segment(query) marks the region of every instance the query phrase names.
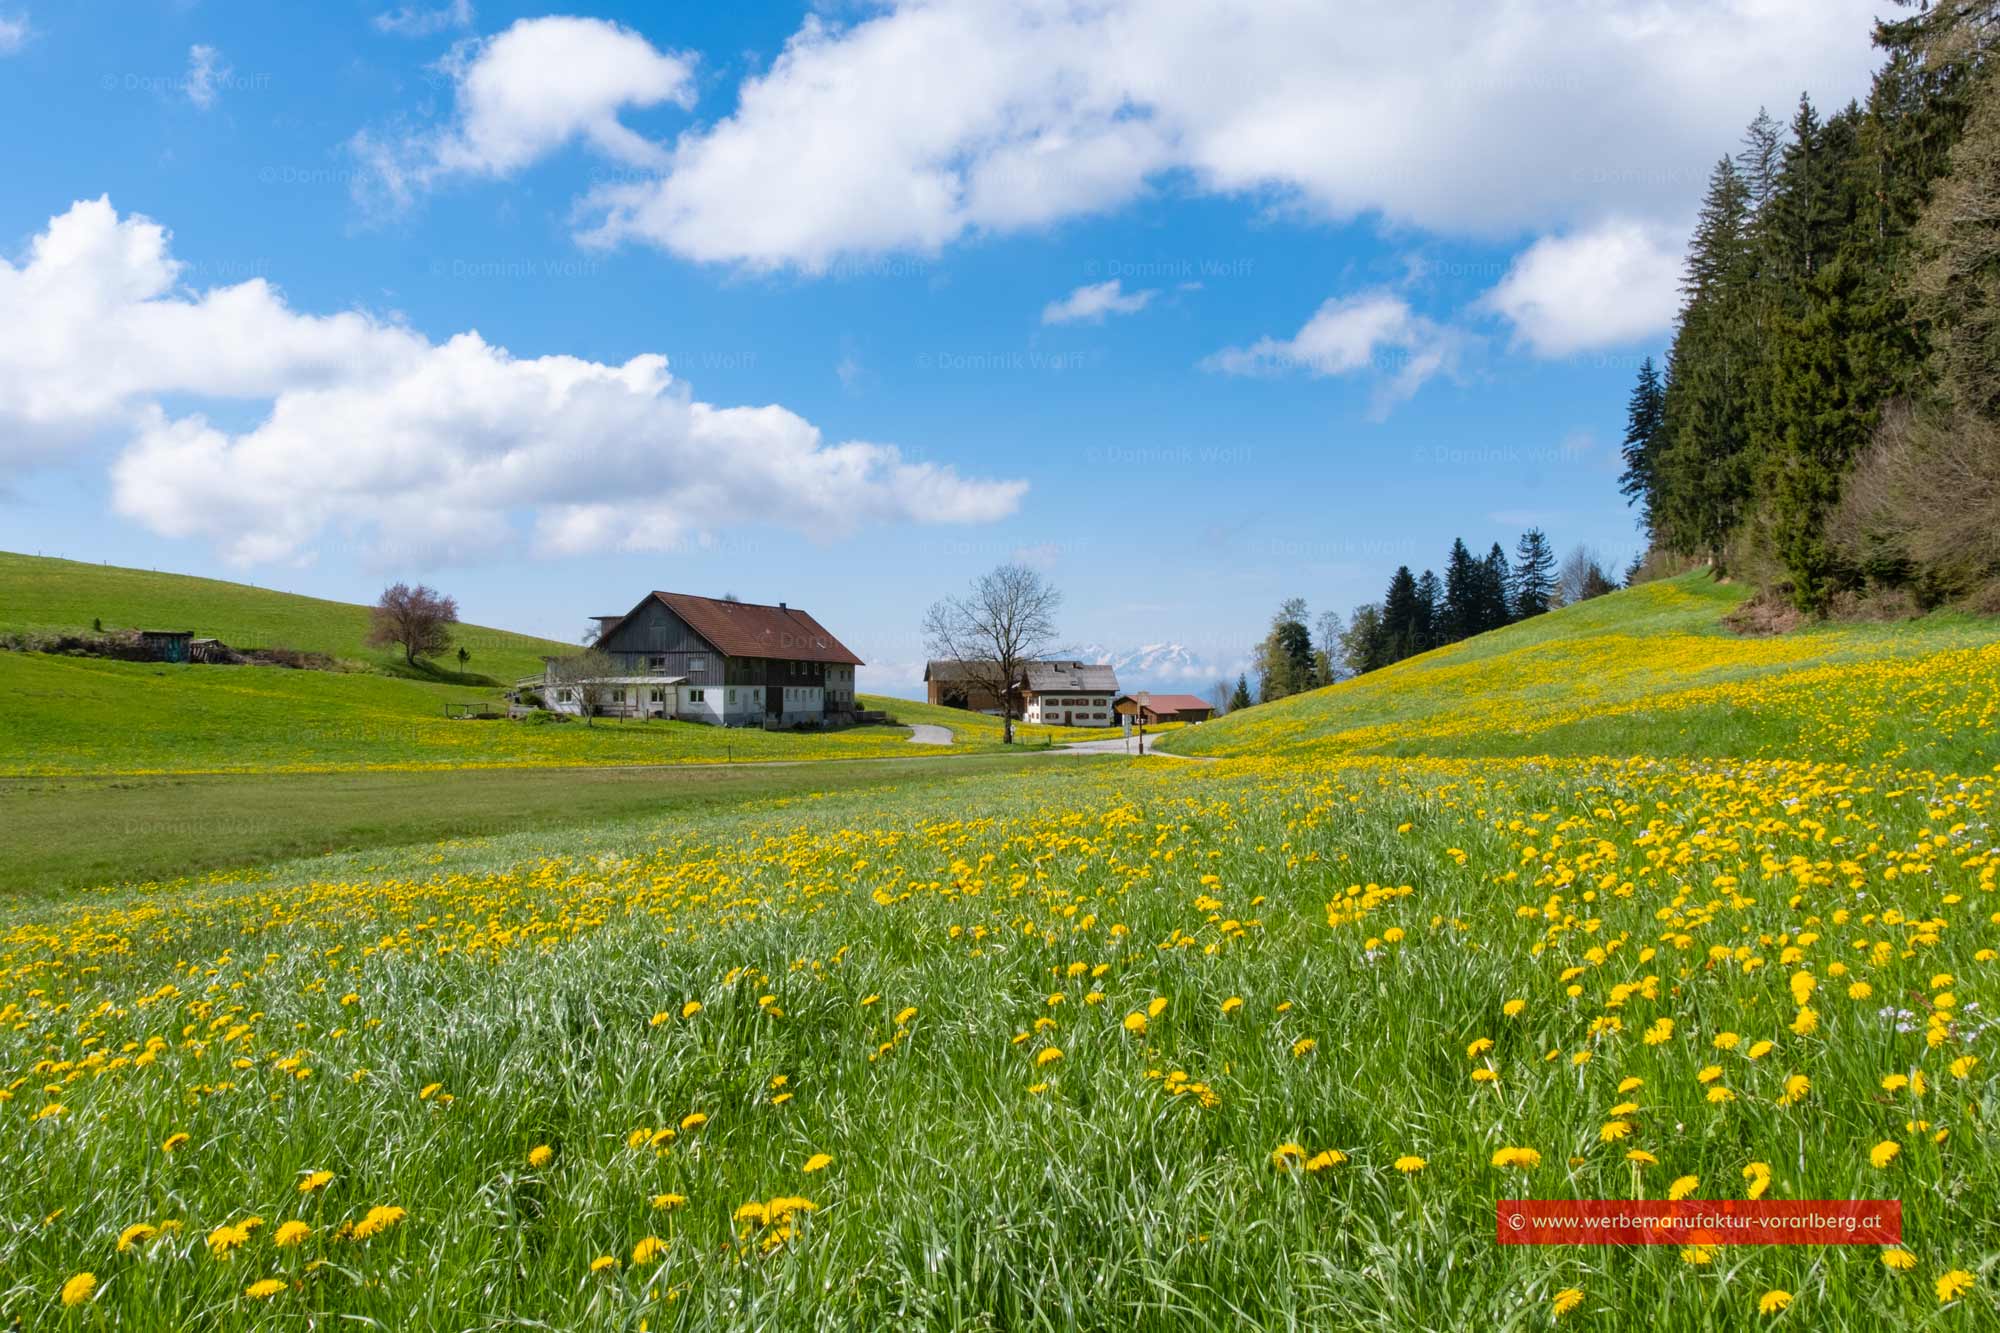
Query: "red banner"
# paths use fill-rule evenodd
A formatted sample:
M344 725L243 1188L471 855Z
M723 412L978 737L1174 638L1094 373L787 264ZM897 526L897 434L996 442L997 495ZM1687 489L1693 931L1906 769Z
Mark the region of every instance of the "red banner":
M1892 1245L1902 1241L1902 1217L1900 1200L1683 1200L1676 1201L1546 1200L1501 1200L1497 1205L1496 1238L1501 1245L1710 1245Z

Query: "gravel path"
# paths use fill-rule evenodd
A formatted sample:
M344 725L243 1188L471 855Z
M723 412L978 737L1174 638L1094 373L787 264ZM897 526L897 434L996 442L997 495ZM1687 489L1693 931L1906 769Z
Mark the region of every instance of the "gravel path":
M953 733L946 727L928 724L913 724L909 743L921 745L948 746L953 743Z
M1054 748L1057 753L1128 755L1137 756L1139 739L1135 736L1086 742L1059 744ZM1157 757L1196 762L1212 762L1212 757L1174 754L1156 749L1157 737L1147 736L1145 758Z

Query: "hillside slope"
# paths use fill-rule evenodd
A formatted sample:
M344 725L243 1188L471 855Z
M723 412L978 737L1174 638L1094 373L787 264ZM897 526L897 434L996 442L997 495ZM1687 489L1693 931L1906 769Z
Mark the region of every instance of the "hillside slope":
M0 552L0 632L88 631L96 620L107 630L131 629L188 630L239 647L283 647L324 654L346 665L394 675L436 680L439 672L409 668L398 650L368 647L369 608L213 579ZM455 628L454 645L468 648L468 672L506 683L540 671L543 654L573 651L574 646L468 623Z
M1746 638L1729 631L1721 621L1747 594L1698 572L1616 593L1416 657L1369 675L1222 718L1173 739L1167 748L1187 754L1366 754L1450 756L1629 755L1783 756L1851 760L1867 757L1942 769L1984 768L2000 757L2000 621L1943 615L1897 624L1827 625L1772 638Z
M0 650L0 777L373 771L665 764L909 756L908 730L881 726L818 735L718 729L689 724L602 722L593 726L451 721L447 706L496 702L500 684L540 671L542 654L573 651L572 646L478 626L459 626L455 638L472 652L466 681L451 670L407 667L399 652L367 647L369 608L214 580L0 553L0 632L88 631L96 619L107 629L184 628L239 646L280 646L327 654L342 667L334 672L259 666L168 665ZM998 726L964 728L954 749L994 749Z

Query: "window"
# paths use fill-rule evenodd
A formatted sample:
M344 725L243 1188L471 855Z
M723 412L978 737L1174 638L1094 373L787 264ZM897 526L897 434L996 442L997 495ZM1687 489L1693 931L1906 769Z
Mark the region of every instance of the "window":
M615 703L623 703L625 699L625 692L622 688L611 690L611 701Z
M649 702L654 703L664 703L664 691L659 688L652 688L649 694Z
M688 698L690 702L701 703L705 701L705 690L697 688L688 691Z
M667 657L663 654L650 654L647 660L648 670L656 672L663 672L667 667Z
M705 671L705 658L697 658L689 658L688 670L691 672L700 672Z
M737 704L737 691L732 689L727 692L727 702L731 705Z

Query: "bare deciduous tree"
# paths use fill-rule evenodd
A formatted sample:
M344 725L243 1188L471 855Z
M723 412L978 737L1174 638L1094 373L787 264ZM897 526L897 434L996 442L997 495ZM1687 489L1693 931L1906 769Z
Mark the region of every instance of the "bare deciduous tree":
M610 655L595 649L587 650L567 657L554 659L550 662L549 685L552 691L568 691L566 701L576 702L587 725L593 725L597 709L604 701L609 689L608 680L618 669L616 661Z
M1054 616L1062 596L1043 576L1023 564L1002 565L974 581L967 596L942 599L931 607L924 621L927 650L931 657L959 662L968 683L998 699L1002 710L1004 743L1013 743L1013 723L1027 663L1056 653Z
M366 641L373 646L399 645L404 649L407 663L415 667L419 656L438 656L450 645L450 626L458 624L458 610L454 599L424 585L411 586L399 582L384 590L371 613L373 622Z
M1601 560L1592 548L1580 545L1571 551L1563 563L1557 580L1554 600L1557 605L1573 605L1615 591L1618 585L1605 570Z

